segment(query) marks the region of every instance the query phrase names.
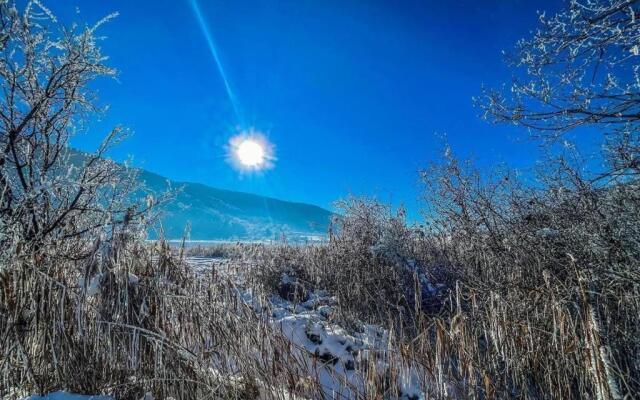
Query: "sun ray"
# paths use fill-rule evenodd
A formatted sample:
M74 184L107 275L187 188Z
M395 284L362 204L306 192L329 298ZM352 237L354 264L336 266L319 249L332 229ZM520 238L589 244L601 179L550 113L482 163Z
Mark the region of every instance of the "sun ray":
M236 96L232 89L225 70L223 66L208 26L203 16L199 6L196 0L191 0L190 2L200 27L219 72L223 82L227 94L238 122L241 122L239 105Z

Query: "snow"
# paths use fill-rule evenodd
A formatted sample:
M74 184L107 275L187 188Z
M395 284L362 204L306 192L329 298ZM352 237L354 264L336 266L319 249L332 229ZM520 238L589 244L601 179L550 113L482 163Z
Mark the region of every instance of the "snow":
M538 230L536 233L538 236L548 238L557 236L559 234L558 230L552 228L546 227Z
M89 297L97 295L100 291L104 281L108 274L109 273L103 272L95 275L91 278L87 287L87 291L86 293ZM139 283L139 277L132 273L127 274L128 285L134 286ZM84 286L85 279L81 277L79 281L80 286Z
M35 395L24 398L23 400L113 400L110 396L95 395L83 395L70 393L63 391L58 391L42 396Z
M101 274L97 274L92 278L91 279L87 289L87 296L91 297L99 293L102 283L103 280L106 275L106 273L99 273Z
M306 361L307 374L310 379L318 379L326 398L346 399L367 397L367 368L373 365L377 374L387 374L393 368L397 373L396 384L400 393L399 400L421 400L427 398L424 390L427 373L415 365L400 365L396 350L390 347L389 333L381 327L363 324L357 332L344 329L333 319L337 302L335 298L323 291L310 292L305 302L299 303L287 300L275 294L265 300L244 289L239 281L236 289L243 300L257 313L269 312L268 322L274 329L278 329L292 343L293 347ZM200 274L215 268L216 273L232 275L230 263L226 260L222 260L200 257L187 258L188 263ZM56 392L43 396L30 396L24 400L111 400L111 397L96 395L82 395L63 392ZM98 274L90 280L87 291L89 296L98 292L104 278L103 274ZM129 284L138 284L138 278L134 275L129 275ZM427 291L437 291L439 285L433 286L429 282ZM290 283L296 283L294 278L283 276L283 280Z
M296 303L274 295L267 299L268 304L264 304L249 291L243 291L240 284L238 288L241 298L257 312L270 311L269 323L283 334L307 360L307 375L318 378L326 398L346 399L367 397L366 367L372 363L382 375L394 367L402 372L398 375L397 386L401 394L399 398L403 400L419 400L427 398L422 389L426 372L420 373L417 368L391 364L395 350L389 348L389 333L378 326L362 324L361 332L350 332L334 322L332 318L337 302L335 298L323 291L310 292L308 299L302 303ZM283 282L294 283L296 279L283 275Z

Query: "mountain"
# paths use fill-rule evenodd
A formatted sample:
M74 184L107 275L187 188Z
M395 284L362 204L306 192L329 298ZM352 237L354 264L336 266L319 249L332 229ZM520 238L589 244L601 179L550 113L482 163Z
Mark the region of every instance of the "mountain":
M220 189L196 183L171 181L161 176L145 170L139 170L138 178L150 190L160 193L170 188L179 189L174 199L162 207L161 223L166 239L182 238L185 228L189 224L189 239L194 240L224 240L247 239L258 240L279 238L283 235L289 239L307 238L326 234L332 213L318 206L301 203L290 202L252 194ZM152 236L157 235L151 231Z
M330 211L314 205L286 201L248 193L220 189L201 184L173 181L143 169L137 169L137 178L144 187L153 193L160 194L172 189L176 195L166 204L160 206L161 216L160 223L165 239L180 239L184 236L187 225L190 240L256 240L279 239L283 236L292 241L314 239L326 234L330 220L333 215ZM83 164L87 154L70 148L69 160L74 166ZM158 238L158 230L154 229L149 233L151 238Z

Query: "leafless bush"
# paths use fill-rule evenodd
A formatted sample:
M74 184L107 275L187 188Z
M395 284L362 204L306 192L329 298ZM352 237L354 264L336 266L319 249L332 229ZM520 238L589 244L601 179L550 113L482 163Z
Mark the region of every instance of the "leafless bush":
M307 290L325 290L336 296L343 321L355 321L387 324L390 320L407 328L413 327L416 310L421 307L428 273L417 259L424 259L426 241L419 231L407 227L403 208L393 213L391 208L373 199L351 197L336 204L342 215L335 220L331 230L329 243L316 245L299 246L283 245L259 246L251 257L253 261L250 273L255 280L272 292L282 291L282 285L292 279Z
M97 110L91 91L87 87L87 83L100 76L113 76L115 71L104 64L105 58L100 52L95 31L113 16L109 16L93 26L82 29L63 29L57 26L55 17L38 2L29 2L21 14L13 3L5 1L0 4L0 46L2 53L0 60L0 77L4 91L0 101L0 148L0 212L3 230L0 245L4 249L12 243L20 243L22 247L31 246L57 248L55 241L99 235L118 225L134 223L142 213L128 201L128 195L133 189L127 170L103 157L110 146L122 138L122 128L111 131L95 154L83 156L68 148L69 137L83 128L86 117Z
M484 389L486 393L516 393L529 397L580 397L617 398L637 391L638 329L638 264L640 232L637 228L640 208L637 181L603 188L595 187L583 179L563 161L556 170L544 170L546 186L536 189L517 184L515 176L503 175L496 179L481 179L478 173L449 157L444 165L424 174L432 208L432 235L438 237L451 265L455 265L461 273L454 304L449 317L439 322L444 335L438 339L457 365L448 365L449 373Z
M468 164L457 161L448 150L444 162L422 174L427 187L429 235L438 239L445 259L461 273L449 313L436 320L434 349L440 358L428 361L445 376L469 383L468 390L474 395L538 398L583 398L616 399L634 395L639 389L638 295L639 215L637 168L638 53L635 40L640 32L635 1L585 1L571 1L567 10L555 16L540 15L541 26L531 39L520 41L512 64L523 69L526 76L515 79L507 97L500 91L487 91L481 105L492 120L525 126L548 147L551 157L543 162L536 185L520 183L517 175L508 171L485 177ZM599 171L582 169L572 151L556 146L565 139L564 133L579 126L603 130L606 167Z

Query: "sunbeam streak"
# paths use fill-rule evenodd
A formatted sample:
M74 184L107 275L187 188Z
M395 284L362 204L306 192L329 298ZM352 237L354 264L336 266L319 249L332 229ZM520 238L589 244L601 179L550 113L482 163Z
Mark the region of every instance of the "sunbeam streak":
M228 96L234 111L238 123L240 123L240 114L237 100L235 95L232 90L224 68L223 67L214 42L213 40L207 24L204 19L197 0L190 0L190 2L203 34L207 42L210 51L214 59L224 84Z

